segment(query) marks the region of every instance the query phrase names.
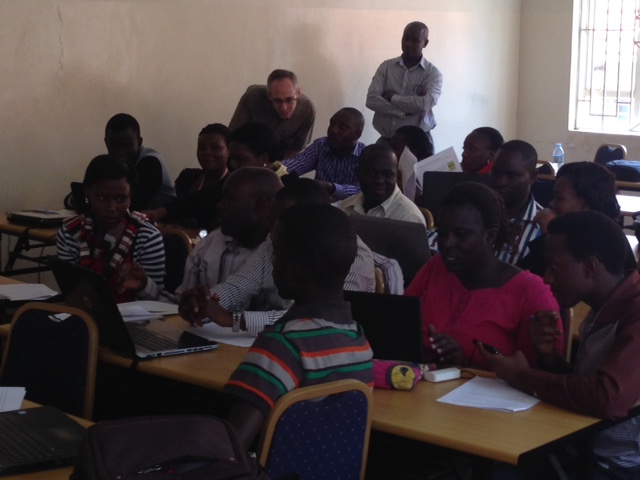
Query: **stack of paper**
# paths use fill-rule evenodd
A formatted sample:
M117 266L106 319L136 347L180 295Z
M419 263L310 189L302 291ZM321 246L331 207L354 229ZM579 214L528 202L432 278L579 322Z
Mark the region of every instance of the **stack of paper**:
M59 293L42 284L12 284L10 285L0 285L0 294L8 298L12 301L44 300L58 294Z
M457 156L453 147L449 147L449 148L432 156L420 161L414 165L415 174L418 184L422 189L422 184L424 173L427 171L454 171L461 172L462 170Z
M222 327L213 322L205 324L201 327L192 327L186 330L209 340L217 341L219 343L228 344L243 347L251 347L255 339L256 338L247 332L233 332L231 327Z
M437 400L439 402L462 406L466 406L494 410L510 412L515 412L529 409L534 405L539 402L539 399L524 393L510 386L500 379L492 378L475 377Z
M0 412L10 411L20 409L26 393L25 387L0 387Z
M135 302L130 302L118 304L119 310L125 322L132 322L158 319L166 315L174 315L178 314L178 306L174 304L170 304L156 301L133 301Z

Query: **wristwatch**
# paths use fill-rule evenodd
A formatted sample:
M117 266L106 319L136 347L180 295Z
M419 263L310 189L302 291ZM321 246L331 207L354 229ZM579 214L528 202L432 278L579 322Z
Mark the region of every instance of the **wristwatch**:
M234 310L232 313L232 331L235 332L240 332L240 328L242 320L243 314L244 313L240 310Z

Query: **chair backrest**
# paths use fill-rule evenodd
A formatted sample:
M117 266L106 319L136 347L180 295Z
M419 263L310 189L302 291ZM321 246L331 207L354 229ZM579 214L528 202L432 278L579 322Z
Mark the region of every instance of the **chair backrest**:
M551 175L555 176L555 170L553 166L550 162L542 160L538 160L536 168L538 174L547 175Z
M186 260L192 249L193 245L191 239L186 231L179 227L169 226L162 226L160 229L163 239L165 251L165 289L172 293L181 285L183 279Z
M617 181L636 182L640 181L640 161L628 160L612 160L614 161L607 162L605 166L614 174Z
M537 203L538 203L544 208L548 207L549 203L553 199L555 183L555 177L548 175L538 175L538 178L531 184L531 191Z
M297 472L304 480L336 479L355 480L364 479L371 421L372 393L370 388L362 382L347 379L293 390L280 398L270 413L263 428L259 461L272 479L287 473Z
M602 144L597 150L594 158L594 162L599 164L606 165L607 162L615 160L621 160L626 158L627 150L625 146L621 144Z
M88 419L92 418L93 410L98 344L98 334L96 326L88 314L76 308L36 302L31 302L22 306L14 315L4 355L0 380L0 384L6 386L26 386L26 399L42 404L53 405L68 413ZM66 319L58 314L69 314Z
M435 227L435 220L433 215L431 211L428 209L424 207L418 207L425 219L427 228L429 230L433 230Z

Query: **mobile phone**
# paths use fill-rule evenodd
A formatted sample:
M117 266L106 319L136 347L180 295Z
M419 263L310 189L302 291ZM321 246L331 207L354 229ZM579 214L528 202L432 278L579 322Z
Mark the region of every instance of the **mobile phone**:
M501 352L496 348L491 345L484 342L480 342L478 339L474 339L473 342L477 347L479 343L481 343L485 350L492 354L497 355L501 354Z

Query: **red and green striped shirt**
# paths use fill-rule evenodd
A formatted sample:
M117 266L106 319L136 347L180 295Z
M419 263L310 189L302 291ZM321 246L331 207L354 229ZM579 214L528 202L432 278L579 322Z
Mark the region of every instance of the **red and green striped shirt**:
M225 391L245 400L266 414L280 397L293 389L347 378L357 379L373 387L372 351L362 329L351 317L351 305L347 302L319 302L312 304L293 306L279 321L259 334L251 348L224 388Z

